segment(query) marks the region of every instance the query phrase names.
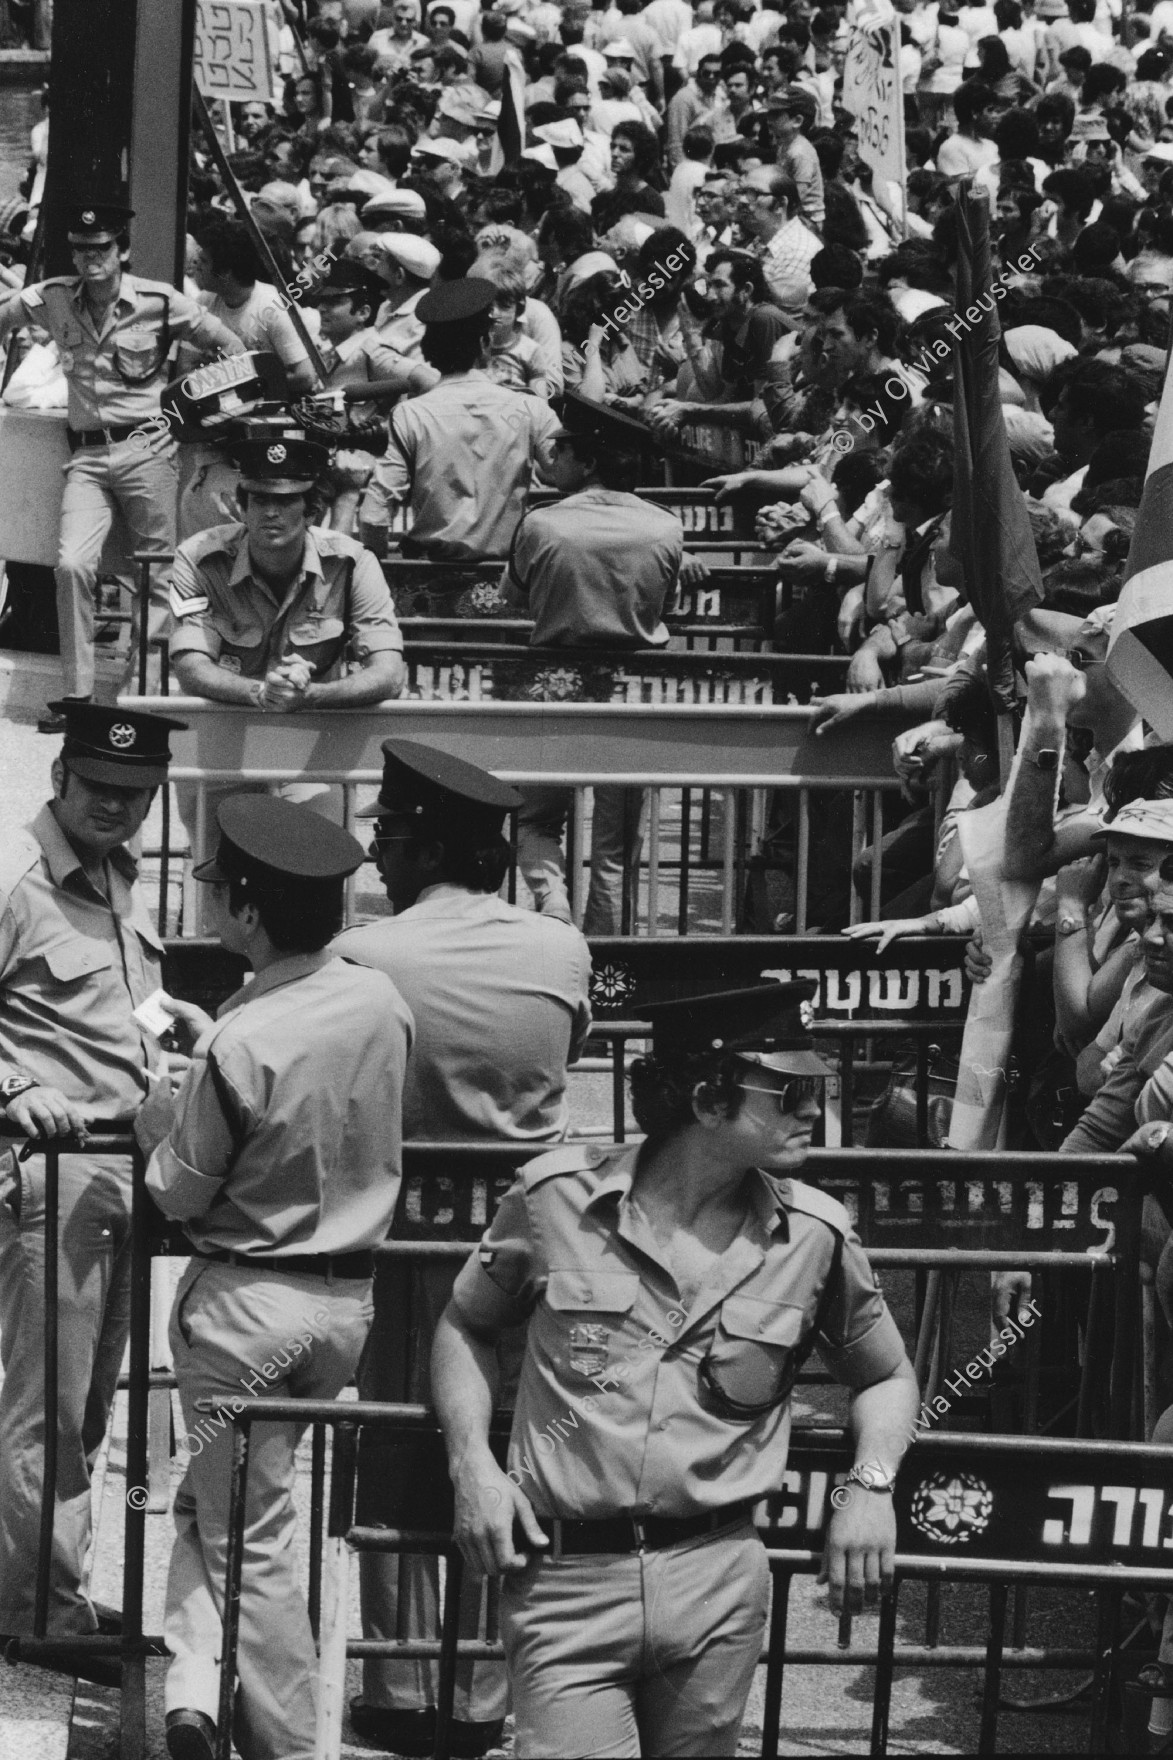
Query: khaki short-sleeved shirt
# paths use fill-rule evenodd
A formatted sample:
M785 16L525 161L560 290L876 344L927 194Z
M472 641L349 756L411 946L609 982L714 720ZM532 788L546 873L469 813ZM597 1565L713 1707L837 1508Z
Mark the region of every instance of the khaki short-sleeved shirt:
M390 446L377 465L363 504L362 520L373 525L388 524L390 506L409 501L413 512L412 541L441 558L506 558L533 483L535 467L549 465L558 419L543 400L495 384L484 372L477 370L444 378L432 391L397 403L390 420Z
M861 1389L894 1373L906 1353L843 1207L811 1187L753 1172L745 1223L687 1312L653 1238L628 1200L639 1148L561 1148L530 1163L506 1197L480 1247L459 1274L452 1299L469 1326L491 1333L531 1316L509 1453L509 1467L540 1515L596 1519L615 1514L686 1516L776 1492L785 1468L790 1424L788 1398L752 1419L723 1417L701 1381L704 1363L725 1392L744 1406L768 1402L786 1385L794 1352L813 1325L830 1272L834 1278L817 1337L819 1355L840 1382Z
M414 905L390 918L344 931L333 943L333 950L346 960L387 973L415 1017L416 1033L404 1087L404 1127L408 1140L472 1140L555 1141L565 1134L570 1115L566 1099L567 1065L580 1055L590 1027L590 952L582 935L572 926L510 904L497 896L443 883L425 889Z
M394 1216L401 1174L402 1085L413 1032L411 1013L385 974L349 965L325 950L311 954L284 954L226 1002L215 1025L202 1035L176 1100L173 1128L151 1157L146 1181L164 1215L183 1220L195 1248L267 1255L343 1253L381 1243Z
M61 1091L94 1118L108 1120L136 1112L147 1094L147 1067L158 1059L159 1045L133 1018L133 1010L159 986L162 950L137 884L138 866L125 848L114 851L106 863L108 898L93 887L49 806L9 842L0 861L0 1079L21 1074Z
M684 547L683 528L675 515L631 494L592 487L529 513L515 532L509 571L511 583L528 601L535 623L532 645L586 645L626 647L666 646L670 635L661 618L675 591Z
M246 527L238 521L210 528L179 546L172 569L170 595L174 624L170 640L172 657L202 652L224 669L247 678L260 678L289 651L304 656L316 681L333 676L347 648L359 662L375 651L401 651L403 644L390 593L377 560L357 540L320 528L308 528L301 573L281 601L251 571ZM347 575L350 579L349 616L346 612Z
M95 325L77 277L54 278L26 288L16 297L26 321L45 327L57 344L67 382L69 426L79 431L146 420L160 411L160 393L168 378L170 345L179 340L208 351L236 343L224 325L197 303L165 282L147 280L123 271L118 297L106 311L100 330Z

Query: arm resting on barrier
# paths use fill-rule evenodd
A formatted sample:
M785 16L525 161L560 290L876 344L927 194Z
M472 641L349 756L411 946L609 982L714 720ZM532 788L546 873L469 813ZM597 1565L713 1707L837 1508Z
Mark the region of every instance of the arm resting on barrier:
M309 684L304 695L304 706L315 709L346 706L355 707L372 704L401 696L406 680L406 670L402 652L395 650L378 650L364 656L359 670L339 679Z
M519 1522L527 1540L536 1549L549 1544L524 1493L497 1464L487 1442L498 1376L494 1333L472 1325L451 1302L437 1325L431 1360L432 1393L447 1445L450 1473L455 1493L454 1534L465 1561L478 1572L493 1576L524 1569L529 1562L528 1553L514 1549L514 1526Z
M253 707L258 707L258 687L262 681L237 675L220 666L207 655L193 651L188 651L173 657L173 667L183 695L203 697L210 701Z
M4 1106L2 1116L27 1136L34 1138L50 1138L75 1135L83 1144L87 1136L86 1125L79 1107L57 1088L36 1085L19 1094Z
M891 1495L852 1485L848 1498L835 1508L829 1524L819 1581L828 1583L833 1610L857 1612L891 1589L896 1539L895 1511ZM855 1443L855 1465L875 1464L893 1478L914 1432L920 1394L913 1369L905 1358L892 1374L855 1394L849 1420Z

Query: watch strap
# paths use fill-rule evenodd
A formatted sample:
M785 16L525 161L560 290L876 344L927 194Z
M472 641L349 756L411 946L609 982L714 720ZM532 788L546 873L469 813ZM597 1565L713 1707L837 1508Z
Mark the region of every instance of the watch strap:
M6 1105L22 1094L40 1085L35 1079L23 1074L14 1074L0 1080L0 1104Z

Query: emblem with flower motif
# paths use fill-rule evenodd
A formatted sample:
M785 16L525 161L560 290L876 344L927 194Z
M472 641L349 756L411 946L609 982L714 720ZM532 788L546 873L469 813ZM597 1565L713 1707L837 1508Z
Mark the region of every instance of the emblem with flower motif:
M913 1494L910 1513L913 1526L938 1544L947 1545L966 1544L973 1537L983 1532L988 1525L993 1506L993 1493L983 1480L969 1474L956 1472L949 1474L943 1473L922 1482Z
M591 1003L598 1006L617 1006L627 1000L633 993L635 986L629 971L623 965L607 963L592 972L589 995Z

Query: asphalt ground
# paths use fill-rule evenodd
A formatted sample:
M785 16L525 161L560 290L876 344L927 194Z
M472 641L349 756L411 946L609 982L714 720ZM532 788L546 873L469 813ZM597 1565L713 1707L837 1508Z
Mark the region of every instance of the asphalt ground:
M74 1703L69 1682L23 1666L0 1669L0 1760L111 1760L118 1755L117 1695L81 1687ZM867 1754L869 1745L873 1675L871 1668L853 1664L833 1667L798 1666L787 1671L783 1700L783 1754ZM899 1669L892 1698L890 1749L891 1753L976 1753L982 1674L976 1669ZM0 841L32 817L48 795L48 768L56 743L37 734L27 715L0 722ZM116 1605L121 1600L122 1526L125 1492L125 1401L119 1396L99 1512L92 1588L98 1598ZM1033 1590L1029 1598L1025 1639L1032 1645L1093 1643L1092 1600L1083 1591ZM1059 1754L1087 1751L1086 1712L1040 1714L1002 1713L999 1751ZM798 1578L792 1590L789 1630L793 1644L835 1646L839 1628L823 1592L808 1578ZM985 1590L957 1587L941 1597L940 1642L985 1645L988 1626ZM147 1517L146 1628L159 1632L172 1528L168 1514ZM975 1276L963 1282L953 1353L960 1366L985 1339L985 1293ZM578 1074L572 1080L573 1123L577 1128L607 1128L610 1117L609 1077ZM898 1642L924 1642L925 1589L910 1583L899 1596ZM1005 1691L1024 1698L1055 1696L1075 1684L1070 1676L1014 1670ZM149 1664L149 1756L163 1757L162 1661ZM795 1418L841 1416L846 1404L838 1389L800 1389ZM886 1294L907 1341L913 1337L912 1277L895 1275L885 1279ZM764 1671L758 1670L738 1752L759 1753ZM308 1512L308 1448L299 1463L297 1496L304 1515ZM855 1643L864 1646L874 1642L874 1615L856 1621ZM144 834L148 850L158 841L157 809ZM356 1597L349 1622L352 1636L361 1632ZM350 1740L342 1751L349 1756L373 1751ZM351 1665L350 1693L359 1689L357 1665Z

